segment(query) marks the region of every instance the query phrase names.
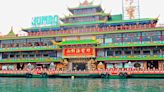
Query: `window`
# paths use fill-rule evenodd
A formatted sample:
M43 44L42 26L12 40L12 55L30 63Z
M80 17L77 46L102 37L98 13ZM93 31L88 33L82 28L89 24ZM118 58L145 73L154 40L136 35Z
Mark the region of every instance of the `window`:
M20 58L20 55L16 55L16 58Z
M114 51L107 50L107 56L113 56L114 52Z
M124 54L127 55L131 55L131 51L124 51Z
M8 58L8 54L2 54L2 59L4 59Z
M122 41L122 34L107 34L105 37L105 42L108 43L108 42L113 43L121 43Z
M133 37L132 40L132 42L140 42L140 37Z
M142 41L145 42L149 41L150 43L151 39L150 37L142 37Z
M141 50L140 52L140 50L135 50L134 53L134 55L140 55Z
M30 58L33 58L35 55L34 54L30 54Z
M124 33L123 36L123 42L140 42L140 34L142 33L139 32L137 33Z
M160 35L155 35L157 36L152 36L152 41L160 41L161 39L160 40Z
M156 41L160 41L161 39L160 38L161 32L159 31L155 31L153 32L142 32L142 39L143 43L145 41L151 41L149 42Z
M160 49L156 49L154 50L153 51L153 55L160 55Z
M164 41L164 31L162 31L162 41Z
M131 39L133 38L129 37L124 37L123 40L123 42L131 42Z
M36 54L36 57L41 57L43 55L39 54Z
M8 67L9 70L14 70L14 65L12 64L11 63Z
M150 50L144 50L143 53L143 55L150 55Z
M122 43L122 38L113 38L112 41L114 43Z
M27 55L23 55L23 58L27 58L29 56Z
M164 56L164 46L162 49L162 53Z
M42 56L47 57L48 57L48 54L45 54Z
M123 53L121 51L115 51L115 56L119 56Z
M12 54L11 53L10 58L14 58L14 55Z
M49 41L48 44L49 46L53 45L52 42Z

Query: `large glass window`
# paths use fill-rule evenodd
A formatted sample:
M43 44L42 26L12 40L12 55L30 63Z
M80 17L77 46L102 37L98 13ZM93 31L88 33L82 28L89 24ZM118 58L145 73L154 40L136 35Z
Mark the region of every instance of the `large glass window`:
M140 42L140 33L124 33L123 36L123 42Z
M156 31L154 32L142 32L142 41L145 42L159 41L162 39L160 39L161 33L160 31Z
M4 53L2 53L2 59L4 59L8 58L8 54Z
M140 55L141 51L139 50L134 50L133 54L136 55Z
M122 34L108 34L110 35L106 35L105 38L105 43L122 43Z
M153 51L153 55L160 55L160 49L154 49Z
M114 56L114 51L108 50L107 51L107 56Z
M162 47L162 53L164 56L164 47Z
M143 55L150 55L150 50L143 50Z
M131 55L131 51L129 50L127 50L123 52L125 53L123 54L127 55Z
M122 51L115 51L115 56L121 56L122 55Z
M101 43L105 42L104 41L104 35L98 35L97 37L96 35L96 40L97 38L100 42Z
M13 46L13 40L3 40L5 41L1 41L2 45L2 48L9 48Z
M164 41L164 31L162 31L162 41Z

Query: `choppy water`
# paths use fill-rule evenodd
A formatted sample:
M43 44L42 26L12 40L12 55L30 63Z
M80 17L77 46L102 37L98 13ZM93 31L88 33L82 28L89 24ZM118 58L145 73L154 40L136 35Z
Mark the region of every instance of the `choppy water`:
M48 79L34 78L30 79L22 78L0 78L0 92L164 92L164 79L82 79L78 78L73 80L69 79Z

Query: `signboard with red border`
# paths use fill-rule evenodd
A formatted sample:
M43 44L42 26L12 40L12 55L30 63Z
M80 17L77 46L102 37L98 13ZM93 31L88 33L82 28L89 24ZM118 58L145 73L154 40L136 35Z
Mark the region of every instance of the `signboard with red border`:
M95 57L95 48L64 48L63 51L63 57L66 58L78 58L91 57Z

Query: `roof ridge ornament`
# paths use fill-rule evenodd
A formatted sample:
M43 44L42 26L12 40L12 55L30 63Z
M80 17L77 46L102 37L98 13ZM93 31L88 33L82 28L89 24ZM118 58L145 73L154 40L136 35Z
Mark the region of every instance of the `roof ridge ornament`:
M7 35L7 36L11 36L12 37L16 36L13 30L13 26L11 26L11 30L10 31Z
M93 4L94 0L92 2L88 2L88 0L85 0L82 4L81 2L79 6L88 6Z

